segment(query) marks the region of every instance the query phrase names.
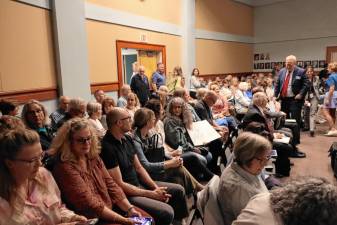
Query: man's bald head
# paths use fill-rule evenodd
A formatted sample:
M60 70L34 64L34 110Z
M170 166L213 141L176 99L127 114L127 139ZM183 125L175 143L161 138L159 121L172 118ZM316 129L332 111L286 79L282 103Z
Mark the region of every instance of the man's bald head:
M128 111L125 108L115 107L113 109L109 111L106 117L107 125L107 126L109 130L115 125L116 125L117 121L123 119L123 118L127 118L129 115Z

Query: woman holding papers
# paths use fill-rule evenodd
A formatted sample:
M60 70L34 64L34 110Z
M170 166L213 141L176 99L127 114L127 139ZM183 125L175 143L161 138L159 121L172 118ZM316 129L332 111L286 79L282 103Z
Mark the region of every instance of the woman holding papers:
M198 147L194 146L190 138L186 129L190 129L192 126L192 117L191 113L188 109L183 99L179 97L174 97L169 103L167 107L167 112L166 117L164 120L164 129L166 137L166 142L171 148L175 149L182 148L182 153L181 157L184 159L184 163L188 170L195 176L199 176L201 173L206 181L213 177L213 173L207 168L207 163L211 161L212 157L211 153L204 147Z
M153 129L159 118L155 117L155 113L151 110L146 108L142 108L137 110L134 116L134 121L133 125L134 131L134 143L137 151L137 155L141 163L154 180L175 183L182 185L185 189L187 195L196 191L200 191L204 188L188 171L183 165L183 160L179 154L165 161L165 152L163 142L163 138L160 133ZM159 102L158 103L160 106L159 100L155 100Z

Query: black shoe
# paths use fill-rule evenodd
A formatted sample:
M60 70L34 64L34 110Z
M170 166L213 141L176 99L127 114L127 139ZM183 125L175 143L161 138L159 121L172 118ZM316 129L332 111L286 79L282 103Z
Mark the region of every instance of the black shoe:
M316 136L315 135L314 131L310 131L310 136L312 137Z
M303 152L296 150L292 151L289 156L289 157L296 158L305 158L306 156L307 155Z

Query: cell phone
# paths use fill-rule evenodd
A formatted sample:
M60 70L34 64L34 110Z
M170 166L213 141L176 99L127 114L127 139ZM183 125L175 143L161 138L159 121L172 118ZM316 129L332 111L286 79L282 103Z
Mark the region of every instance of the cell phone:
M271 157L276 158L277 158L278 155L276 150L273 149L271 152Z
M97 218L93 218L95 219L90 219L84 222L81 222L75 224L77 225L93 225L97 224L97 223L99 219Z
M153 219L149 217L130 217L131 219L135 221L140 223L140 225L152 225L153 223Z

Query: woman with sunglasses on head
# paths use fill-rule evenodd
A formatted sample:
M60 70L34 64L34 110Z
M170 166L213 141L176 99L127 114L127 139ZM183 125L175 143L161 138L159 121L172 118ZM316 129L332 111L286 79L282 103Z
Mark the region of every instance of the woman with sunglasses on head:
M236 219L240 212L247 204L250 198L260 193L268 192L268 190L260 176L261 172L271 157L271 153L272 147L269 141L265 138L259 135L248 132L241 133L234 144L234 162L229 165L223 172L220 179L217 197L224 220L224 225L229 225Z
M53 170L53 174L62 192L63 197L68 206L75 211L87 216L89 218L98 218L104 221L115 224L137 224L132 219L127 217L136 216L144 215L149 217L149 215L131 205L127 199L122 189L117 185L108 172L99 156L100 151L98 140L92 127L86 119L77 118L69 121L61 128L53 143L54 148L58 157L58 160ZM126 215L126 217L122 216L120 214Z
M11 130L5 131L0 138L0 224L9 224L13 225L30 224L36 224L53 225L57 224L70 225L79 222L84 222L88 220L85 217L77 215L72 211L69 210L62 204L59 190L53 178L49 172L41 166L42 150L38 135L34 130L20 129Z

